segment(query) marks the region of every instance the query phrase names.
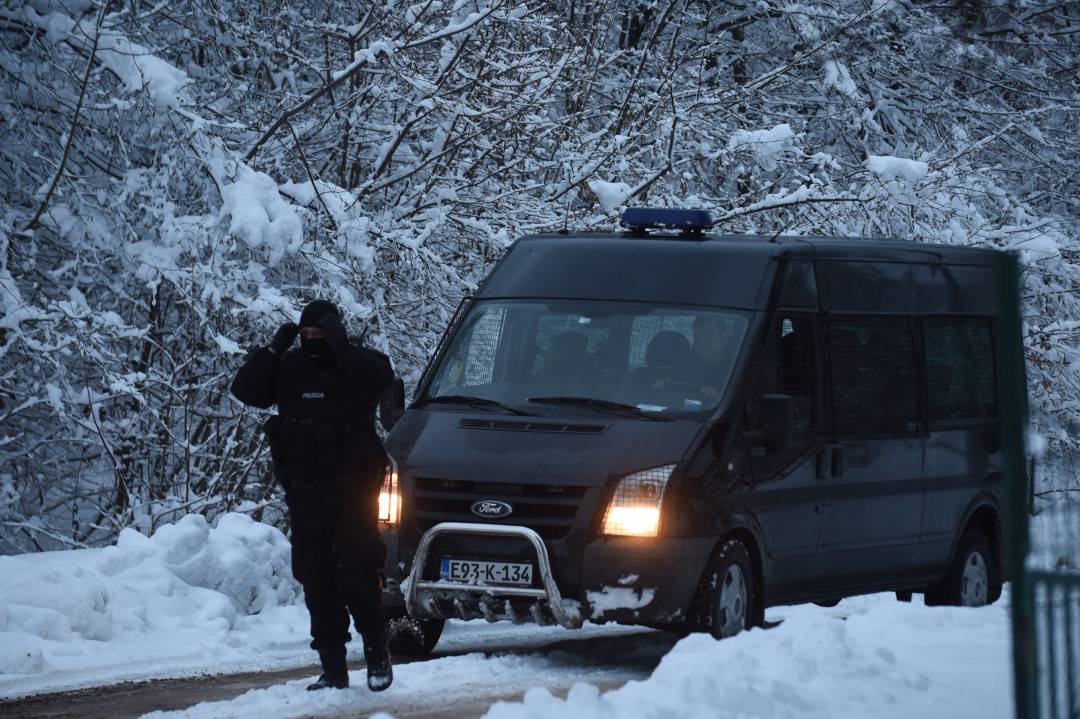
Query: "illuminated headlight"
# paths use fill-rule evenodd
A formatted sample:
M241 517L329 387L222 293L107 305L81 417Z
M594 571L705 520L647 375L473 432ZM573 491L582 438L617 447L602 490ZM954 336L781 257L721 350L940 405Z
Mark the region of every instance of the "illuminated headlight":
M388 465L379 497L378 521L388 524L396 524L400 522L401 516L401 501L398 472L396 464L392 459Z
M609 535L638 536L656 536L659 529L663 494L670 476L676 465L672 464L634 473L620 479L605 514L602 526L602 533Z

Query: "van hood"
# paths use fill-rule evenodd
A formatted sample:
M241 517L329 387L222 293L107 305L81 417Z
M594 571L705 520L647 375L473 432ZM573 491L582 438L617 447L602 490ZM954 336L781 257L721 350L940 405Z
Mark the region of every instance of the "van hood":
M654 421L590 414L561 417L534 417L512 416L494 412L467 412L408 409L385 442L387 450L403 475L428 478L602 487L607 478L680 461L704 424L686 420Z

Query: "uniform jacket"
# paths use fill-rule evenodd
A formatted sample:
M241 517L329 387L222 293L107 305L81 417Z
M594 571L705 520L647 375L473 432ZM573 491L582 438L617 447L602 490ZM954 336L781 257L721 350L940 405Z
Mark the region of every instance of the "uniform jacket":
M374 426L376 406L392 385L394 376L389 359L383 354L351 340L344 351L312 357L295 348L277 356L264 346L254 351L237 373L231 388L232 393L245 404L260 408L277 407L279 413L264 425L270 444L275 472L286 488L348 485L366 481L381 481L381 471L373 478L371 470L385 466L386 455Z

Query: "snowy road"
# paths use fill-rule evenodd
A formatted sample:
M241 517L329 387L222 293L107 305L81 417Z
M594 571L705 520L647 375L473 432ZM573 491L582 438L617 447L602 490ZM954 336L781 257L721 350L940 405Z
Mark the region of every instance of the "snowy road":
M367 716L376 711L388 712L401 719L435 719L445 717L480 716L497 700L519 700L527 690L538 685L563 696L576 681L585 681L605 691L622 685L632 679L644 679L676 641L674 636L639 628L607 626L569 632L556 628L454 622L432 659L425 661L398 660L396 670L398 682L413 685L399 696L374 697L364 689L363 661L349 662L354 688L337 697L319 696L315 707L301 707L303 714L313 709L320 716ZM7 719L77 719L138 717L153 711L176 712L204 702L205 712L193 711L192 716L228 716L221 704L249 692L266 692L264 699L286 704L319 670L313 663L292 668L268 671L130 682L0 702L0 713ZM237 707L237 716L250 715L252 707Z

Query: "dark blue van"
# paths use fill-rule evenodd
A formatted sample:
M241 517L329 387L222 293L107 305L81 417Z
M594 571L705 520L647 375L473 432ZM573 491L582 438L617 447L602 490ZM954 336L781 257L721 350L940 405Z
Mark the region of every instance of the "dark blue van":
M520 238L456 314L410 405L386 441L395 466L383 493L384 537L389 549L385 603L411 617L413 651L430 651L447 617L580 625L585 621L613 621L711 632L723 638L761 621L766 606L799 602L833 603L846 596L888 590L902 599L923 591L929 603L979 605L997 600L1003 582L1001 448L995 363L1001 254L991 250L857 239L707 235L708 217L701 212L628 210L622 233L555 233Z

